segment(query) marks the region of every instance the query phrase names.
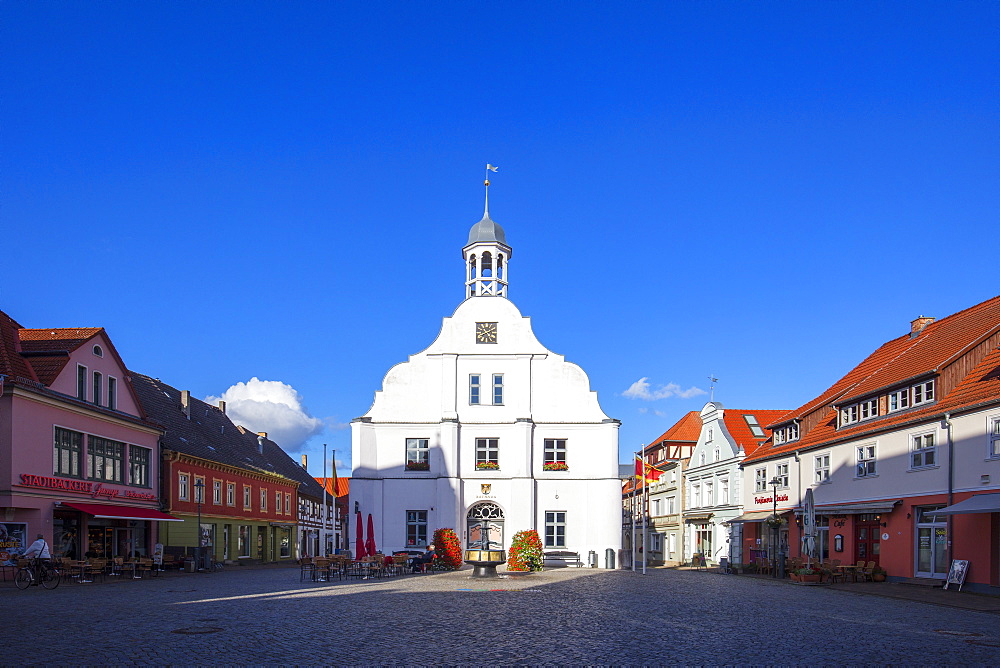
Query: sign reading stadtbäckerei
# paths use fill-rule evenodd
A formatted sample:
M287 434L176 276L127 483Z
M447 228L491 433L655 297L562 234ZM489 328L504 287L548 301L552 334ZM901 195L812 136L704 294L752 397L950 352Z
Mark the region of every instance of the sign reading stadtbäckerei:
M16 559L26 550L27 546L26 539L27 527L27 523L0 523L0 565L8 566L16 564Z

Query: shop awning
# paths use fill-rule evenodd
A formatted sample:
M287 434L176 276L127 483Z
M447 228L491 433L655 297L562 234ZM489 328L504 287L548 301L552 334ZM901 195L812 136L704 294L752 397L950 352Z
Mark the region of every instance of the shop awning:
M817 505L815 509L816 515L866 514L890 513L896 505L901 503L901 499L892 501L868 502L863 503L831 505Z
M695 514L684 517L684 522L688 524L701 524L706 523L713 517L713 513L702 513L700 514Z
M728 522L732 524L735 523L762 522L773 515L772 511L769 510L765 511L756 511L748 512ZM786 509L777 511L779 516L791 511Z
M183 521L183 520L157 510L144 508L105 504L75 503L62 502L62 506L72 508L92 515L97 518L157 521Z
M928 514L935 515L947 515L1000 512L1000 493L987 493L983 494L978 494L968 499Z

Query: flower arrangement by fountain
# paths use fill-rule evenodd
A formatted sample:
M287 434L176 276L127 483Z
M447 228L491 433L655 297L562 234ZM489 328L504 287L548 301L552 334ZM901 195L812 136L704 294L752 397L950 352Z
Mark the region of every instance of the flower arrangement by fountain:
M459 541L453 529L449 528L436 529L433 538L433 543L435 547L435 557L432 563L433 570L457 570L462 564L462 555Z
M568 465L564 462L547 462L543 464L543 471L568 471L569 469Z
M476 470L499 470L500 468L499 463L492 461L487 461L483 462L476 462Z
M405 467L406 470L411 471L429 471L429 461L407 461Z
M507 571L538 571L542 570L544 556L542 543L536 530L522 530L515 534L508 552Z

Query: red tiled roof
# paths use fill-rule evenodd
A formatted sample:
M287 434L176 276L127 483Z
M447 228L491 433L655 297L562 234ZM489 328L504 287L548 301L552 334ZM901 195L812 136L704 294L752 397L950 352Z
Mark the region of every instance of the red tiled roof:
M347 497L349 494L349 487L350 479L338 476L336 479L328 477L329 478L318 477L314 479L323 487L325 485L326 492L333 494L337 497ZM334 482L336 491L334 493Z
M0 311L0 373L13 378L20 377L30 380L37 380L36 374L20 353L20 340L18 334L21 326L4 312Z
M945 414L977 409L981 406L1000 404L1000 346L987 354L982 361L969 372L948 395L929 405L918 407L859 423L837 430L837 410L831 406L827 408L820 423L799 440L776 446L770 443L743 462L781 456L793 451L826 446L838 442L898 428L903 425L937 419ZM978 325L979 337L962 336L951 346L952 356L963 350L992 329ZM967 314L971 311L977 315L974 324L982 325L980 317L983 312L974 307L955 315ZM948 323L952 316L941 321L946 327L939 331L949 332L957 336L953 323ZM947 360L939 350L928 358L940 364ZM983 303L990 306L990 312L997 307L998 298ZM907 372L911 376L901 376L901 380L912 376L912 365ZM1000 324L1000 311L994 314ZM935 345L938 349L944 347L940 341ZM928 367L927 371L933 371L934 367Z
M52 384L58 376L69 360L68 355L60 355L56 356L51 356L37 357L33 356L29 358L30 365L34 370L37 376L38 381L48 386Z
M772 426L800 418L834 401L840 404L847 403L903 383L908 380L940 370L956 359L965 351L1000 329L1000 295L930 324L914 337L908 334L885 343L818 397L772 422Z
M725 408L723 419L727 429L735 441L743 448L744 452L748 455L757 450L771 435L770 430L765 426L782 416L788 413L788 409L776 410L746 410ZM764 436L760 437L754 435L744 417L746 415L753 415L757 420L761 428L764 432Z
M696 442L699 438L702 422L698 411L691 411L686 414L676 423L660 436L652 441L647 449L655 446L665 441Z
M23 351L47 351L51 350L72 351L97 334L103 331L103 328L63 328L29 329L21 328L19 333Z

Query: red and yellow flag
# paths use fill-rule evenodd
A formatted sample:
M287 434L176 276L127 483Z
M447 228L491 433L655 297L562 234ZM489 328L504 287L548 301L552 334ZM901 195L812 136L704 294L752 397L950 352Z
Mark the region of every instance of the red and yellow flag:
M635 459L635 475L638 480L644 480L650 482L657 482L664 471L646 463L642 459L637 456Z

